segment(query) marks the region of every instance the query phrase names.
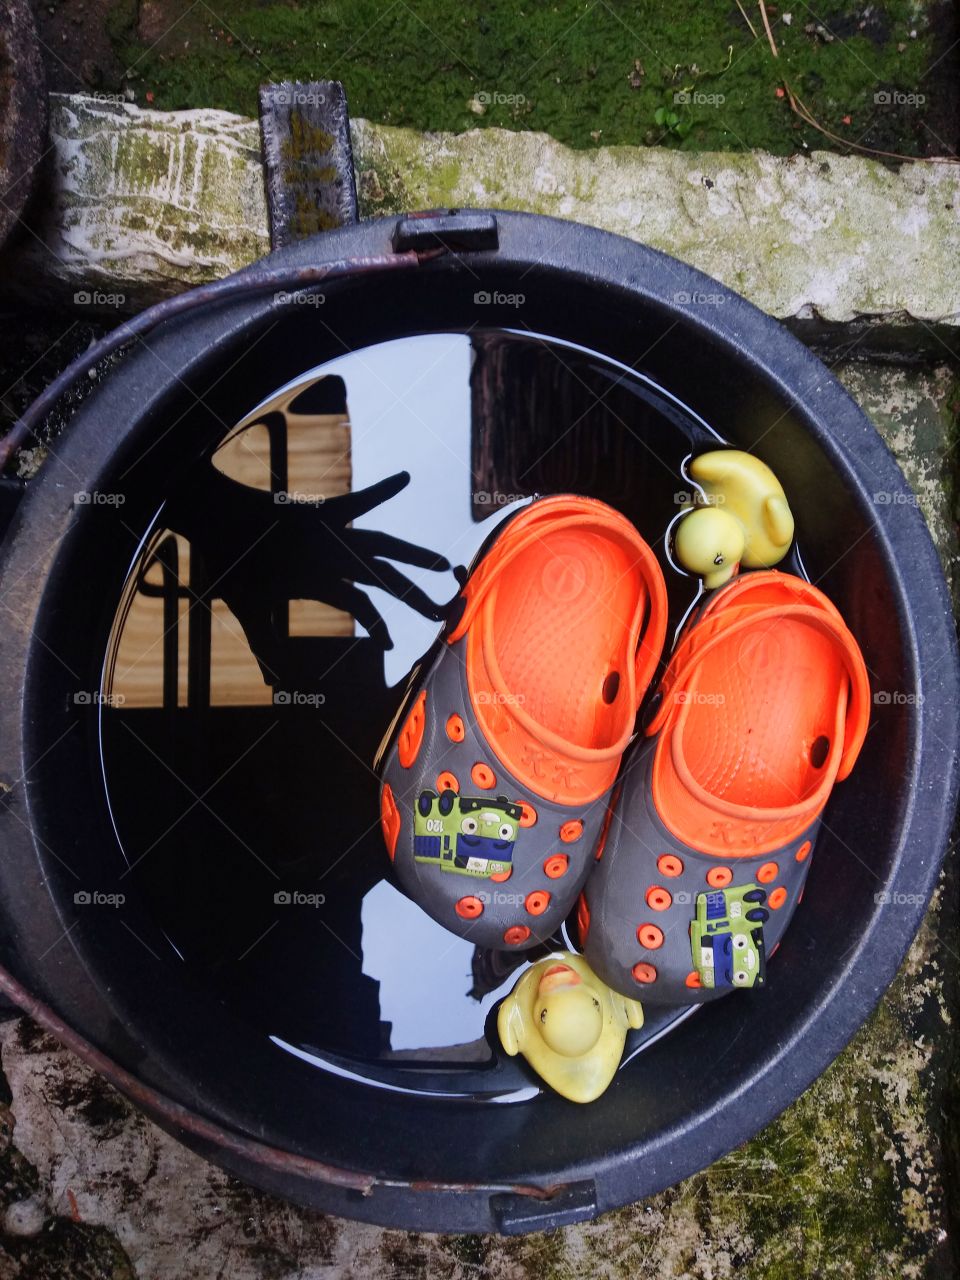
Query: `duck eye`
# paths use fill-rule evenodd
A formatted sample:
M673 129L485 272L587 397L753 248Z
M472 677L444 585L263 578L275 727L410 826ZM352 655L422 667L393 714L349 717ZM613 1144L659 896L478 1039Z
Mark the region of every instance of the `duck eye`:
M541 1023L545 1023L547 1018L547 1011L545 1007L540 1013L540 1019Z
M713 562L715 566L719 566L723 565L724 561L724 557L722 553L718 553L715 558Z
M598 999L594 998L593 999L593 1003L595 1008L599 1009L600 1007L600 1003Z

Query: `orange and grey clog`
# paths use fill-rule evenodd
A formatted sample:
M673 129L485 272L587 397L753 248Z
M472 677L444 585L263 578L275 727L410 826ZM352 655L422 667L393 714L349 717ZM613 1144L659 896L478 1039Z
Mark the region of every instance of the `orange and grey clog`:
M379 755L382 832L401 888L437 921L483 948L524 949L550 937L573 907L591 865L624 749L634 732L637 708L658 665L665 634L667 606L663 575L654 553L627 519L604 503L575 495L537 499L500 526L476 562L462 590L462 613L412 683Z
M746 573L712 594L681 635L662 680L655 714L625 764L620 794L606 838L579 904L580 939L590 966L612 988L650 1003L695 1003L765 983L765 961L778 944L800 900L823 811L834 784L848 777L862 745L869 719L869 682L858 643L829 599L810 583L780 571Z

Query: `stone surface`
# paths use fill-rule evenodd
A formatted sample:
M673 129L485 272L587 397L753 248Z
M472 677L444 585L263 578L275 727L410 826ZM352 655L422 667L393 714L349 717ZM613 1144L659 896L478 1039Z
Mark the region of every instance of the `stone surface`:
M606 228L661 248L718 278L776 317L843 322L869 316L919 331L935 325L950 331L960 322L960 167L944 163L906 163L896 172L870 160L827 153L781 159L764 153L687 153L658 147L570 150L543 134L489 129L459 134L423 134L355 119L351 132L363 215L439 206L484 205L537 211ZM267 251L268 237L257 123L216 110L159 113L112 100L52 95L51 128L55 149L49 194L33 238L26 238L14 276L38 271L62 287L122 295L127 309L190 285L226 274Z
M677 1187L641 1203L553 1234L506 1240L488 1236L446 1237L380 1229L293 1207L245 1187L176 1144L72 1056L23 1018L0 1025L0 1054L9 1092L0 1084L0 1280L130 1280L204 1280L221 1275L236 1280L411 1280L412 1276L449 1280L810 1280L920 1280L957 1274L951 1227L958 1219L958 1165L945 1116L955 1115L958 1103L954 1024L958 992L956 863L951 859L930 912L895 983L850 1047L799 1100L755 1139ZM960 397L956 374L948 365L907 368L847 361L834 370L873 419L905 468L952 579L957 578L954 442Z

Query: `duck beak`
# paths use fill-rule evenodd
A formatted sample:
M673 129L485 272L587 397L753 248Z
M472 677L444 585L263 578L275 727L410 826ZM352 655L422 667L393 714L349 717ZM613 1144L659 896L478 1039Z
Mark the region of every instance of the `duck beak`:
M541 978L538 985L538 994L543 995L562 987L580 985L581 977L567 964L557 964L548 968Z

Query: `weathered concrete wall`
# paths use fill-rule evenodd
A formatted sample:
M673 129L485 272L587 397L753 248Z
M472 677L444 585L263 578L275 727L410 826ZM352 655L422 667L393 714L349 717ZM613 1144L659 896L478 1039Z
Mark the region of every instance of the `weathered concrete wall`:
M352 127L363 215L432 207L474 205L537 211L609 229L670 252L736 289L769 313L783 319L819 317L835 323L868 316L900 325L960 327L960 165L915 163L894 172L869 159L822 153L785 159L761 153L698 154L659 148L610 147L579 153L542 134L489 129L459 134L422 134L357 120ZM165 113L79 96L52 96L49 187L32 237L27 236L8 271L33 285L38 273L68 289L123 294L128 308L234 270L268 250L268 234L257 123L214 110Z

